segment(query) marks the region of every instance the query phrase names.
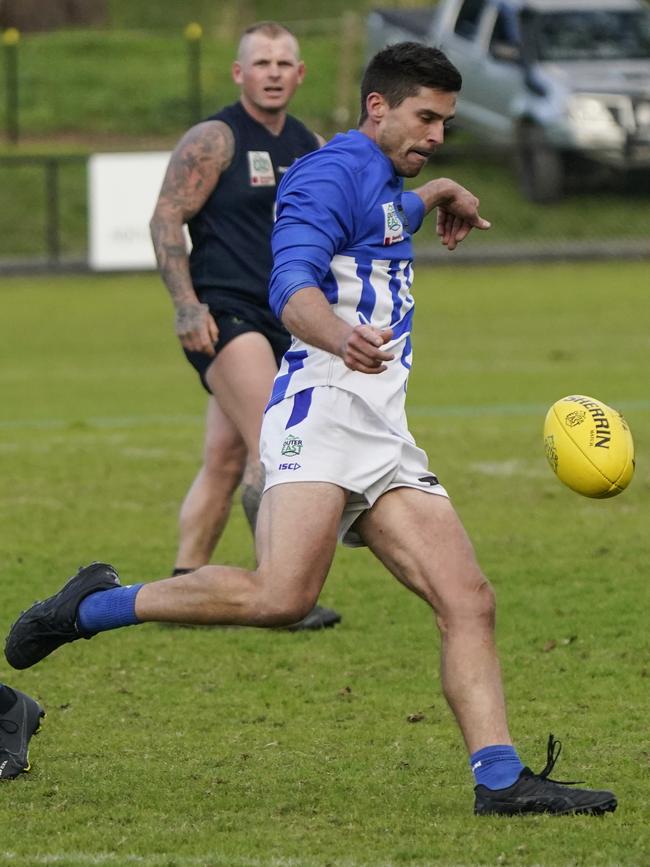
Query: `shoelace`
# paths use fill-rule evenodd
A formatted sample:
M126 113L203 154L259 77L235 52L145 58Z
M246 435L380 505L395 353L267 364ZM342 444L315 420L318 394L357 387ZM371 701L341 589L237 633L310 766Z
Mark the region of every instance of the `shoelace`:
M549 775L553 769L561 753L562 747L562 743L550 733L547 745L547 762L545 767L540 773L535 775L540 778L549 782L561 785L574 785L581 784L583 781L562 781L551 779Z

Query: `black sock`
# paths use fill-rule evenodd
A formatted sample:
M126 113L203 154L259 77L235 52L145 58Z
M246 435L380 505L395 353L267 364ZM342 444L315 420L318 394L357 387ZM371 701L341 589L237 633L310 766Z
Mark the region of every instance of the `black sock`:
M196 570L192 568L188 568L176 567L172 573L172 577L175 577L181 575L190 573Z
M4 685L0 685L0 715L7 713L14 705L17 701L17 697L13 690L9 687Z

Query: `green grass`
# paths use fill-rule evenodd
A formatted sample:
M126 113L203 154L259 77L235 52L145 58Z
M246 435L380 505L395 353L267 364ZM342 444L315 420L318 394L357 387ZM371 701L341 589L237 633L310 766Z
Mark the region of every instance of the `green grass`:
M236 98L237 90L231 80L230 67L236 52L236 40L206 34L202 42L200 83L202 110L200 116L192 117L189 93L194 80L189 73L187 45L181 30L171 33L134 30L84 30L29 34L22 38L18 48L19 141L26 147L46 140L51 145L52 135L70 140L78 139L94 145L103 140L106 147L115 146L115 137L136 145L156 139L173 143L190 124L199 120ZM334 130L333 113L336 107L338 64L337 46L338 34L329 30L301 36L301 49L308 71L308 86L298 92L291 109L325 135ZM5 105L7 84L4 75L0 75L0 105Z
M310 0L309 4L304 3L298 4L293 0L228 0L216 4L211 0L171 0L164 4L152 0L109 0L109 15L111 27L142 28L166 30L183 28L189 20L199 21L207 30L223 28L223 19L228 18L236 24L246 24L250 22L273 19L284 23L305 22L333 19L350 10L363 14L368 9L376 5L368 0ZM416 0L411 5L426 5L422 0Z
M0 675L39 698L49 711L46 726L32 748L33 771L26 779L1 786L0 864L266 865L376 867L391 865L641 865L650 862L647 726L648 663L647 592L650 420L647 381L650 317L644 262L604 265L419 268L416 282L415 366L409 391L411 429L451 493L499 595L499 637L513 733L525 762L541 769L549 730L565 742L556 776L615 788L620 810L606 818L478 820L471 816L471 780L462 744L439 690L437 636L426 607L396 584L366 551L340 549L322 597L345 616L340 628L320 635L238 630L171 629L149 624L63 648L32 671ZM200 460L204 398L172 335L171 307L156 276L5 278L2 289L0 460L4 631L20 607L52 590L81 563L97 557L115 563L126 582L166 575L174 558L177 507ZM546 407L572 391L591 394L624 409L637 443L637 474L628 491L612 501L587 501L560 485L544 462L541 429ZM252 551L239 504L217 555L226 562L250 565ZM406 721L414 711L425 715L418 724Z

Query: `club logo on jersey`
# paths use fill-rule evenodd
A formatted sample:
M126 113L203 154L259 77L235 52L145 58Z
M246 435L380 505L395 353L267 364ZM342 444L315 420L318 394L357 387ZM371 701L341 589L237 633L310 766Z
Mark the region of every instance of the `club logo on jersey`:
M384 214L384 245L390 245L404 240L404 226L399 216L394 202L382 203Z
M303 444L302 440L294 436L289 435L284 441L281 450L281 454L287 456L292 456L299 455L301 452Z
M253 186L275 186L275 174L269 152L262 151L247 151L250 183Z

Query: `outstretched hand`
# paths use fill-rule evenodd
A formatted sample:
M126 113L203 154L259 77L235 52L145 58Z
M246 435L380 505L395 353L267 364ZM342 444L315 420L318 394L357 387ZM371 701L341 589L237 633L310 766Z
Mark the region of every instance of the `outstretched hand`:
M382 373L387 367L386 362L393 359L395 355L383 351L379 348L392 339L392 329L388 328L381 330L373 326L363 324L353 328L346 337L342 345L340 355L346 366L352 370L372 374Z
M458 184L451 182L452 185L447 199L444 203L437 206L437 219L436 230L442 244L452 252L461 241L465 239L472 229L486 230L491 227L491 223L479 215L478 210L480 202L471 192Z

